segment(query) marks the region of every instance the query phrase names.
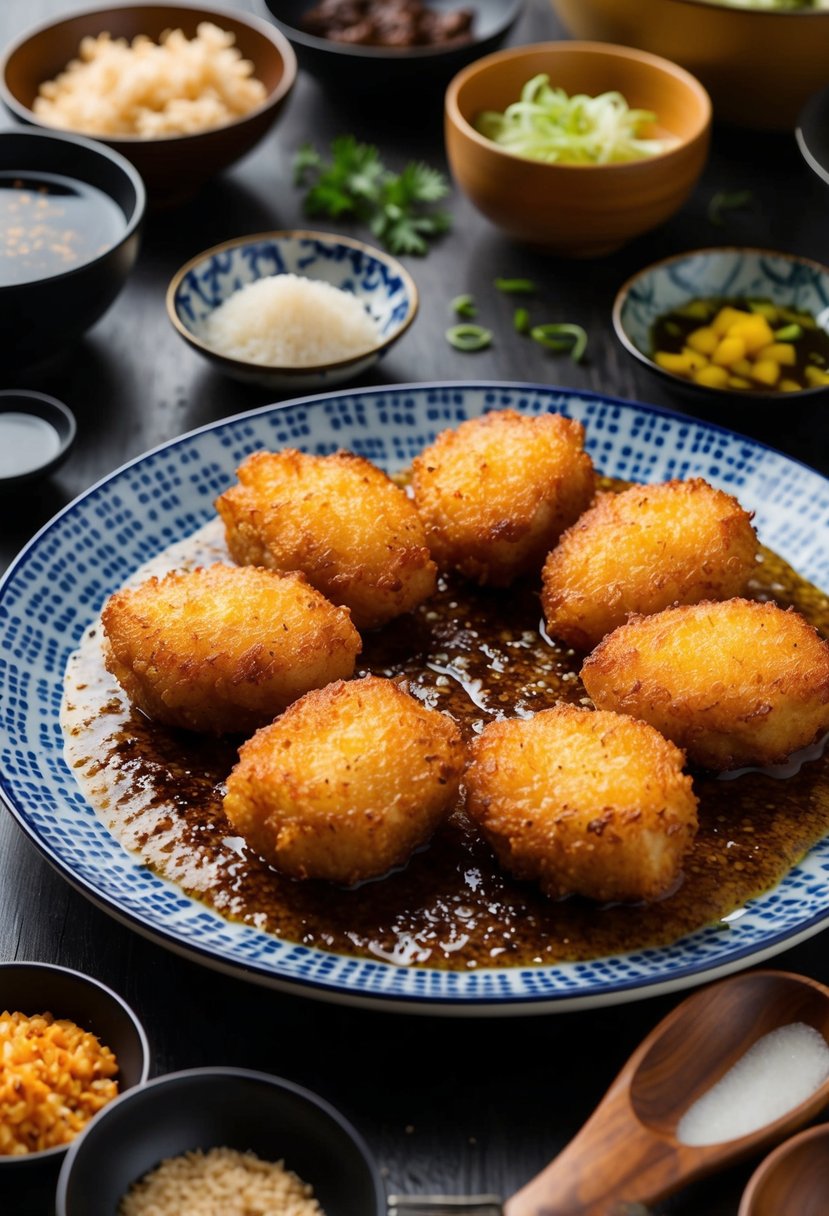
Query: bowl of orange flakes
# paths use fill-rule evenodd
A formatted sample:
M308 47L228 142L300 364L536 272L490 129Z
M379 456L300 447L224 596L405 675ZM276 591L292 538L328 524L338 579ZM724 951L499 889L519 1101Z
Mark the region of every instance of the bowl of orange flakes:
M62 967L34 962L0 964L0 1132L0 1211L51 1212L57 1176L68 1146L98 1111L121 1093L146 1081L149 1069L149 1047L145 1033L134 1013L115 992L88 976Z

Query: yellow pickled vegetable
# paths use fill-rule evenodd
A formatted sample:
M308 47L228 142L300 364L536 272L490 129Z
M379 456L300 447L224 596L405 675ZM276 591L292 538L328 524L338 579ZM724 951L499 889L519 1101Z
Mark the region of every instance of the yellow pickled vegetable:
M768 345L761 348L757 353L759 359L769 358L774 360L779 364L787 366L795 366L797 361L797 357L795 349L791 343L779 342L773 342Z
M687 345L696 351L704 355L711 355L717 347L719 341L719 337L711 327L705 326L691 332L686 339Z
M767 386L773 387L780 378L781 371L779 363L771 359L758 359L755 363L752 372L752 378Z
M774 341L774 334L767 320L763 316L754 314L743 314L729 324L725 332L730 337L739 337L744 343L746 353L754 353Z
M723 336L720 341L710 360L716 365L730 366L743 359L746 353L746 345L741 337Z
M728 387L730 378L726 368L711 364L694 372L693 379L695 383L709 387L720 388Z

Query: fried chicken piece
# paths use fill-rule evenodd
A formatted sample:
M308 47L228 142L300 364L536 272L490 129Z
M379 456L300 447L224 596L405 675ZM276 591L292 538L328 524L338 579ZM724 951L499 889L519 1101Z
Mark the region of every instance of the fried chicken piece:
M248 732L268 721L306 691L351 675L362 643L347 611L330 603L300 575L278 575L267 570L216 565L187 572L174 572L111 595L101 614L106 637L105 664L140 710L166 725L207 733Z
M427 542L440 569L454 569L483 585L507 586L519 576L537 571L562 531L576 520L592 499L596 482L592 462L583 447L584 429L579 422L554 413L530 417L508 409L463 422L457 429L444 431L413 461L413 489L416 505L425 525Z
M347 885L382 875L405 862L417 847L426 842L455 802L466 752L458 728L450 718L421 704L390 680L371 676L357 680L334 683L300 699L272 724L258 731L240 750L240 759L228 779L224 807L227 817L252 848L281 871L296 878L316 878Z
M542 603L549 633L578 650L589 650L633 613L650 614L675 604L729 598L742 592L756 564L758 545L750 516L731 495L699 478L633 487L618 494L605 494L564 534L544 565Z
M563 703L530 718L490 723L471 746L471 759L465 775L468 814L479 824L503 868L518 878L537 882L552 899L576 893L599 901L652 901L669 892L679 880L684 856L692 843L697 829L696 800L689 777L683 773L683 752L646 724L616 713L583 710Z
M829 730L829 645L801 615L771 603L736 599L675 607L651 616L635 616L604 639L584 663L581 674L587 692L599 708L617 710L647 721L685 750L690 761L714 771L779 763Z
M331 601L348 606L357 629L373 628L413 609L435 591L436 569L427 548L423 526L411 500L384 472L362 457L343 451L324 457L287 449L276 453L258 452L246 459L238 470L239 483L221 495L215 504L225 524L228 549L236 562L282 571L299 570Z

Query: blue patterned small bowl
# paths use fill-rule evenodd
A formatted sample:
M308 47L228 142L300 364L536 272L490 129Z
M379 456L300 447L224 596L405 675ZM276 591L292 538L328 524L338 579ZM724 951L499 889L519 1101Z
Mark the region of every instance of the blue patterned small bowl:
M310 389L332 387L352 379L372 367L409 328L418 310L418 292L413 279L399 262L384 252L351 238L319 232L296 230L272 232L239 238L219 244L193 258L176 273L167 291L167 312L176 330L192 348L212 362L217 368L235 379L299 393ZM379 331L376 345L367 352L335 362L298 367L260 364L222 354L205 340L204 325L211 312L243 286L266 277L288 273L327 283L355 295L364 305Z
M803 257L784 253L751 248L722 247L694 250L657 262L634 275L618 291L613 308L613 324L618 338L627 350L653 372L676 387L699 397L727 398L732 404L741 400L790 401L827 393L826 386L812 387L795 392L755 389L722 389L698 385L658 366L651 357L653 325L659 317L697 298L764 299L814 315L820 327L829 332L829 268Z

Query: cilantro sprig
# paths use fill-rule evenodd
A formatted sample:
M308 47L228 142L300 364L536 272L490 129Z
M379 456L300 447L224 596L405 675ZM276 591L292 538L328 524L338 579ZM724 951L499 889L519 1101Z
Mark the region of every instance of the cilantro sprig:
M332 140L328 161L310 144L303 145L296 154L293 167L294 184L306 190L303 202L305 212L310 216L349 217L365 224L377 240L395 254L424 255L428 250L428 241L448 230L451 225L450 214L433 208L450 190L443 173L421 162L409 162L398 175L385 166L376 147L358 142L353 135L344 135Z

